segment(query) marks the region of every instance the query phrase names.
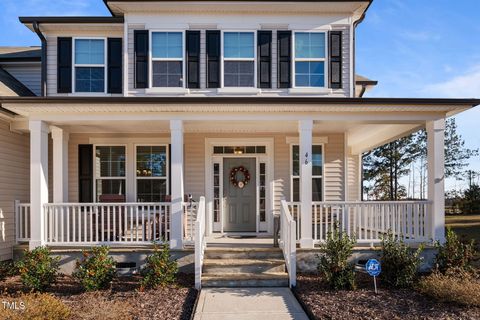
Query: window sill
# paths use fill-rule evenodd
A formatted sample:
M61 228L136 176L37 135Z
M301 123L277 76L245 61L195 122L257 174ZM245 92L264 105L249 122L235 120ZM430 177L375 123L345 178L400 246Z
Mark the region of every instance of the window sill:
M237 87L227 87L225 88L221 88L217 89L217 93L220 94L227 94L246 95L257 95L261 93L261 89L255 88L251 88L247 87L243 88Z
M110 93L88 92L76 92L74 93L69 93L68 96L72 96L87 97L109 97L114 95Z
M152 94L177 95L183 95L188 94L189 90L185 88L181 87L168 87L164 88L149 88L145 89L145 93L148 94Z
M290 88L288 92L290 94L302 94L321 95L325 95L332 94L333 92L331 89L327 88Z

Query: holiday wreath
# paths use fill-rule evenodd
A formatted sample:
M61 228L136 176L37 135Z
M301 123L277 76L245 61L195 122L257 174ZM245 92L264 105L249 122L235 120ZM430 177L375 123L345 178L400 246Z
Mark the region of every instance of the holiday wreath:
M239 188L241 189L243 188L249 183L250 179L250 175L248 169L242 166L238 166L240 167L235 167L231 169L230 174L230 181L234 186ZM238 179L237 180L238 173L239 173L243 174L243 178L242 180Z

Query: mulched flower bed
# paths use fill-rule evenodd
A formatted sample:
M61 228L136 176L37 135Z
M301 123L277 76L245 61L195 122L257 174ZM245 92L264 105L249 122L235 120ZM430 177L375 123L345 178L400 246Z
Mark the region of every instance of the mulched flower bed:
M383 288L379 284L379 294L375 295L373 288L373 281L368 275L358 274L358 289L354 291L331 291L318 275L299 275L297 279L297 286L294 290L297 297L315 319L434 319L480 319L480 308L467 307L437 302L422 295L413 290L396 290Z
M102 319L106 320L120 319L124 320L133 319L190 319L198 293L193 287L194 279L192 275L186 274L178 274L178 284L171 286L163 287L156 289L140 291L139 276L119 277L113 282L111 289L93 292L84 292L77 282L70 277L66 276L59 277L58 282L47 291L53 294L71 308L72 319ZM12 296L20 292L27 292L22 286L19 277L13 277L4 281L0 286L3 294Z

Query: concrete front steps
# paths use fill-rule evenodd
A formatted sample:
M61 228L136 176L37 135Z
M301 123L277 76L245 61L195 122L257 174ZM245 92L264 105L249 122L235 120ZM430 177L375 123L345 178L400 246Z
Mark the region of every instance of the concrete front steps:
M202 277L202 287L288 287L288 277L282 252L279 248L207 248L205 254Z

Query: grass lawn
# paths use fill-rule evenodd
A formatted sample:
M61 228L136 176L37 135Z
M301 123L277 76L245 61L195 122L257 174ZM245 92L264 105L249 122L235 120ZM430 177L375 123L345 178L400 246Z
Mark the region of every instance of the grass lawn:
M446 215L446 226L449 227L459 235L460 239L468 241L474 239L476 244L477 254L475 264L476 266L480 267L480 214L476 214L472 215Z

